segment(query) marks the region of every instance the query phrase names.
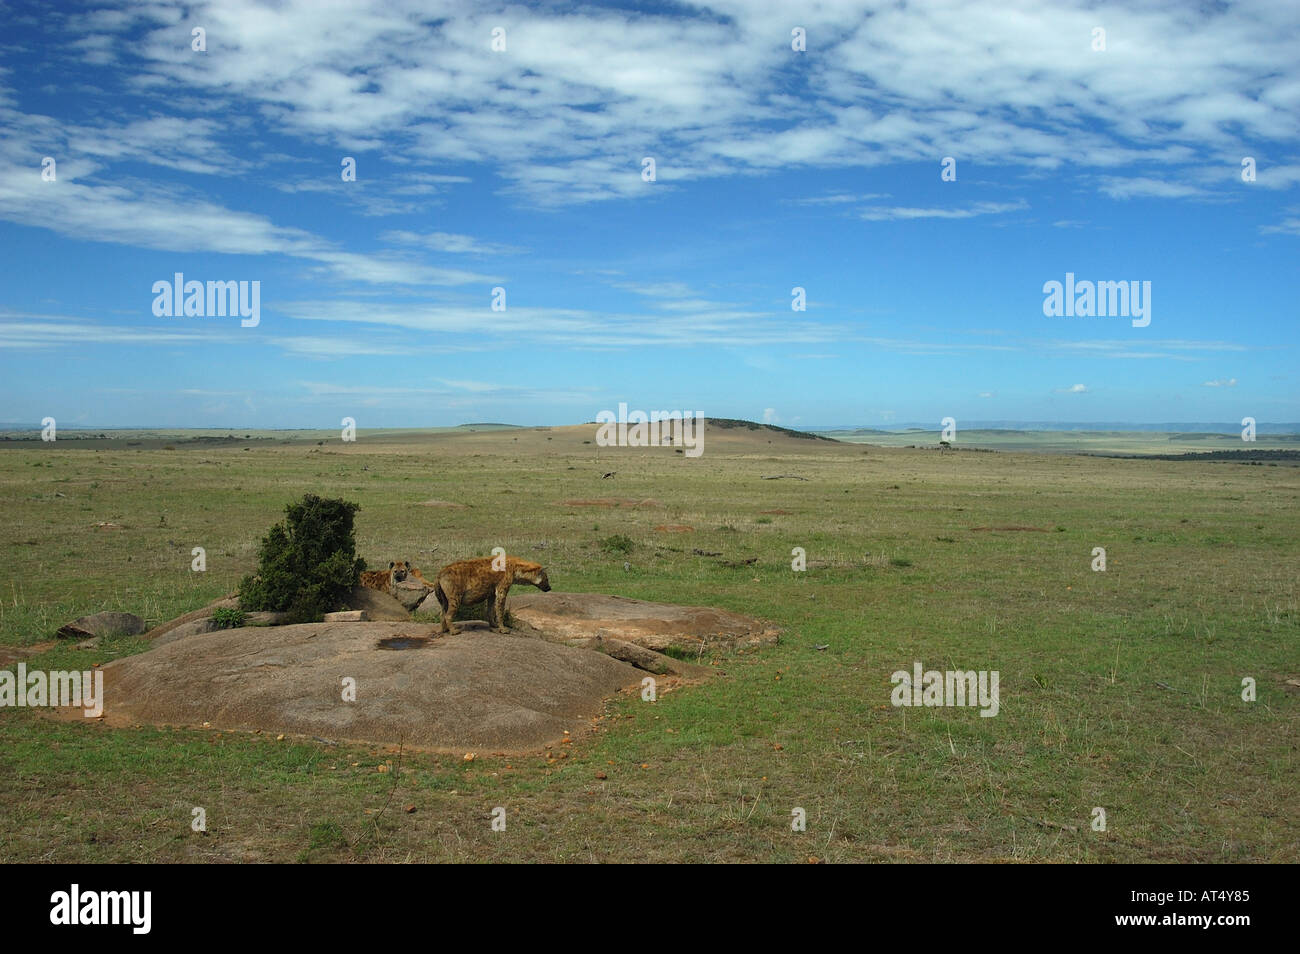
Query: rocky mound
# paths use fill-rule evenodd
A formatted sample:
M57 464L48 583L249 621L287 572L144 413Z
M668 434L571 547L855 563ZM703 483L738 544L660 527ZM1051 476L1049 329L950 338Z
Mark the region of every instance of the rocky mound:
M105 665L105 719L110 725L167 724L282 733L340 741L395 744L436 751L532 751L559 739L601 711L603 700L622 689L639 686L648 671L658 678L705 679L715 670L661 655L668 648L701 656L707 650L775 644L779 633L756 619L718 609L672 605L591 593L545 593L518 586L510 596L511 635L494 634L482 621L461 621L457 636L443 636L437 623L413 623L402 601L382 592L357 588L349 601L351 613L316 624L274 625L277 614L249 614L251 626L217 630L211 613L234 600L226 598L152 630L152 650ZM346 679L355 680L355 702L343 699Z
M669 648L698 654L709 649L726 649L776 644L780 631L756 619L720 609L658 603L605 594L583 593L541 592L519 587L512 589L507 610L514 620L531 628L546 639L578 645L595 636L620 640L658 651Z
M192 634L105 666L105 719L110 725L169 724L294 734L331 740L397 744L444 752L535 750L576 730L601 711L602 700L622 689L639 685L646 673L607 655L541 640L493 634L482 624L466 622L457 636L438 636L436 625L405 622L340 622L231 629ZM355 679L356 702L343 701L345 679Z

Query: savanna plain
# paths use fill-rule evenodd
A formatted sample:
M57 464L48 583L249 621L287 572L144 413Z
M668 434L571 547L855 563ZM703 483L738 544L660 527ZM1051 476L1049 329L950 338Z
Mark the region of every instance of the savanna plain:
M673 448L599 448L593 426L369 432L346 444L333 432L136 435L103 439L7 442L0 451L0 665L79 670L149 649L141 637L108 638L86 650L52 638L61 623L102 609L138 613L152 626L228 594L255 566L260 538L306 492L358 502L357 550L375 568L403 558L425 571L500 547L546 566L553 588L729 609L769 620L783 630L779 645L703 658L717 675L646 702L635 691L615 697L549 752L436 754L189 727L111 728L17 708L0 709L0 860L8 862L213 862L595 861L1294 862L1300 860L1297 718L1300 713L1300 614L1297 609L1300 470L1288 464L1169 461L836 443L763 428L707 428L703 455L692 460ZM1000 708L991 719L977 709L891 706L892 672L923 668L1000 672ZM191 830L193 807L205 807L207 833ZM192 547L206 549L206 572L191 570ZM507 830L491 830L495 807L507 809ZM806 551L807 571L792 570L793 548ZM806 831L791 830L794 809L806 812ZM1096 547L1106 549L1106 570L1092 570ZM1243 700L1244 679L1255 680L1256 701ZM1094 830L1095 808L1105 809L1105 831Z

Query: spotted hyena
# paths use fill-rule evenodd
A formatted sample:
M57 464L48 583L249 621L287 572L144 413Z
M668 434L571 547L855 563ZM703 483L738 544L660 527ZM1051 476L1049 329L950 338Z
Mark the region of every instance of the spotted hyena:
M547 593L551 589L545 569L540 564L506 556L504 570L493 569L493 558L483 558L460 561L445 566L439 571L434 584L434 591L442 610L441 632L451 634L457 633L452 622L459 607L479 602L492 597L488 610L488 624L499 633L506 633L505 620L505 603L510 588L514 582L528 583Z
M360 581L362 586L386 592L390 592L392 584L405 580L412 570L408 561L390 562L388 570L379 571L362 571Z

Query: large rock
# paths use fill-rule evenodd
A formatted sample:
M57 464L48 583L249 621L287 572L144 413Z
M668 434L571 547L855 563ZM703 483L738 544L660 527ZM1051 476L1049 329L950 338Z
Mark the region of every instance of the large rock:
M189 636L200 635L218 630L219 628L212 616L191 619L171 627L153 640L155 645L163 645Z
M436 624L398 622L306 624L222 630L180 638L105 666L105 719L110 725L169 724L290 733L346 741L398 744L437 751L532 751L578 730L601 711L603 698L639 684L644 672L604 654L534 639L492 634L482 623L466 622L458 636L438 637ZM343 679L356 679L356 702L342 700Z
M238 600L237 595L232 593L213 602L204 607L189 612L153 628L144 637L153 641L191 622L209 619L218 608L238 608ZM189 632L195 631L192 627Z
M138 635L145 632L144 620L133 614L109 611L81 617L63 626L57 631L56 636L63 639L84 639L91 637L120 634L129 635Z
M357 586L352 592L347 601L347 609L365 611L370 620L389 621L401 621L410 619L410 614L402 603L389 594L372 588Z
M659 651L670 648L696 654L714 648L725 649L776 644L780 630L754 618L719 609L658 603L605 594L560 592L545 593L525 587L513 587L507 604L509 617L551 640L584 646L584 640L597 636L619 640Z
M231 594L207 605L162 624L149 631L145 636L160 645L188 636L212 632L219 629L212 618L216 610L222 608L240 608L237 594ZM394 621L408 620L411 616L402 605L390 595L370 588L358 586L350 594L345 608L349 611L363 611L369 620ZM246 623L260 625L278 625L288 614L263 612L246 613Z
M390 589L391 596L408 611L416 609L432 591L432 588L416 580L409 579L393 584Z

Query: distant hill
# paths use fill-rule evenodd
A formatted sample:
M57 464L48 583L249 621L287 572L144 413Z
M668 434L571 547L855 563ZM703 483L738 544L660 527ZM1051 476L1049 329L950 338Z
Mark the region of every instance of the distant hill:
M819 434L782 427L776 425L760 423L752 421L709 417L706 421L706 427L722 429L743 428L756 431L767 430L780 433L797 438L833 442L837 442L832 438Z

